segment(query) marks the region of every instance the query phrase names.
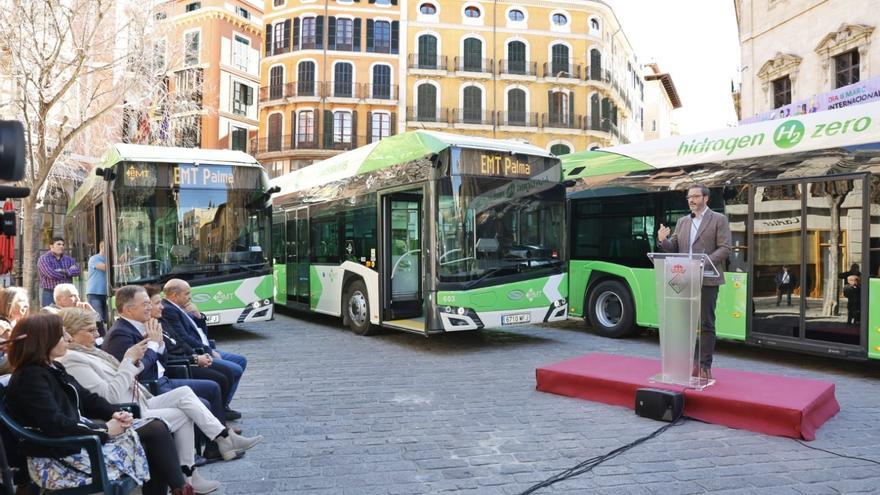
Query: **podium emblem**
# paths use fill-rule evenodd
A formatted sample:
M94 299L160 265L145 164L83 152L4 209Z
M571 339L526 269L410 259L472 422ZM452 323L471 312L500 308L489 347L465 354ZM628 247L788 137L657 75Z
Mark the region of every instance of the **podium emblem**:
M686 271L684 264L676 263L670 267L670 272L674 275L670 279L667 284L676 294L680 294L687 286L687 281L684 275Z

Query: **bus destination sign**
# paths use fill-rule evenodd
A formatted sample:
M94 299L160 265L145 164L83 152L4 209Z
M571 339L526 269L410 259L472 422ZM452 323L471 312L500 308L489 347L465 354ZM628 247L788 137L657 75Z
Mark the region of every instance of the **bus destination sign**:
M453 174L520 179L536 179L552 169L558 166L558 161L539 156L532 156L473 149L457 149L458 153L453 153Z
M226 165L212 165L176 164L130 163L125 165L123 172L125 184L130 187L162 187L177 187L187 189L226 189L234 187L236 174L233 173L233 167Z

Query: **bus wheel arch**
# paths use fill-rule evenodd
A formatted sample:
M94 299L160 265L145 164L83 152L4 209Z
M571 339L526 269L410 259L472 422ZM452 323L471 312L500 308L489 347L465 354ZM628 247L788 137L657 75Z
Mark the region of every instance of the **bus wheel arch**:
M355 275L351 275L344 280L343 289L343 305L342 309L343 323L348 326L355 334L364 336L373 335L378 332L378 326L371 323L370 316L370 305L371 303L365 281L359 276Z
M634 299L626 281L620 277L606 276L597 279L589 285L584 302L584 314L587 321L600 335L612 338L621 338L637 334L638 328L635 324L635 308Z

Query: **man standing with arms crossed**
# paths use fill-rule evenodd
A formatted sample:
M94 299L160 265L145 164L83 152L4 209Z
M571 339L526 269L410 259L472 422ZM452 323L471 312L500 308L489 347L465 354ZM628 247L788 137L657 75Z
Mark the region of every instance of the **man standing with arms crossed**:
M72 277L80 275L80 269L72 257L64 255L65 242L63 238L59 237L54 237L51 242L48 251L38 259L38 267L41 289L41 306L48 306L54 303L54 289L56 285L63 283L72 283Z
M700 367L700 377L710 379L716 338L715 329L715 312L719 288L724 282L724 265L730 253L731 233L727 218L723 214L714 212L708 208L709 190L705 185L697 184L690 187L687 192L687 202L692 214L681 218L677 222L674 233L670 236L670 228L661 223L658 233L658 242L661 249L666 252L673 252L685 254L707 254L720 273L720 277L704 277L701 292Z

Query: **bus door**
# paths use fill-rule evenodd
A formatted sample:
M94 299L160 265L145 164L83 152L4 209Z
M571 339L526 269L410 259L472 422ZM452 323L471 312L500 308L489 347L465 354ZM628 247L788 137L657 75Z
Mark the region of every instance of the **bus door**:
M864 211L866 185L864 176L850 176L831 179L822 178L756 183L751 186L750 203L752 213L750 243L753 248L750 286L751 308L750 340L760 343L834 355L865 356L867 320L862 315L862 302L867 300L867 279L862 283L861 267L866 266L868 251L865 237L868 233Z
M287 299L289 304L309 306L309 250L308 207L287 211L287 233L286 240L287 262L286 280L287 284Z
M383 196L382 203L383 262L382 266L383 294L383 317L384 323L410 330L424 331L424 307L422 278L423 270L423 195L421 189L393 193Z

